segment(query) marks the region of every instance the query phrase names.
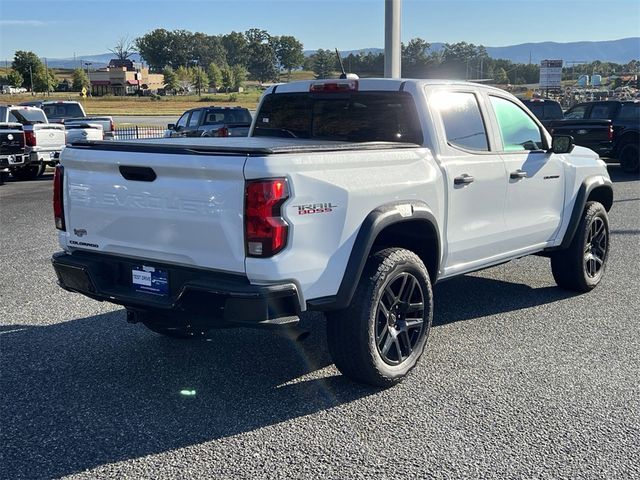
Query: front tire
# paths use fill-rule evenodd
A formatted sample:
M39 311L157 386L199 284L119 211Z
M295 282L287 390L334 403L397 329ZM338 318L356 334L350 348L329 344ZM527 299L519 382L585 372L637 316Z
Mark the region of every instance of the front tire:
M598 202L587 202L583 215L570 246L565 250L556 252L551 258L552 272L557 285L563 288L579 292L588 292L599 284L604 274L610 245L608 215L603 205Z
M640 169L640 159L639 148L637 144L633 143L628 143L621 148L619 158L620 165L623 171L630 173L637 173Z
M420 258L413 252L398 248L388 248L375 253L368 260L351 303L346 309L327 315L327 341L334 363L341 373L357 381L380 387L389 387L398 383L415 367L425 348L433 317L433 296L428 272Z

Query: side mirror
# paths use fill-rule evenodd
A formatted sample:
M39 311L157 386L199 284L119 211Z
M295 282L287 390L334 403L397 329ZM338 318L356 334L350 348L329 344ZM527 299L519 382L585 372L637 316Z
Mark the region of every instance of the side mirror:
M553 153L560 154L571 153L574 147L574 137L567 135L554 135L552 138L552 143L551 152Z
M167 129L170 130L175 130L175 124L171 123L167 125Z

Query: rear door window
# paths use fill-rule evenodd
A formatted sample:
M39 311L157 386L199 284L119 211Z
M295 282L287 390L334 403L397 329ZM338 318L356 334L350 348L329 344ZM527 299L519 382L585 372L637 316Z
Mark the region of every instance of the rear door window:
M203 110L194 110L191 114L191 116L187 125L191 128L197 127L199 125Z
M638 120L640 117L640 103L623 103L619 112L618 119L625 120Z
M538 125L521 107L510 101L500 97L490 96L490 100L494 110L498 123L503 145L504 152L538 150L543 148L542 134Z
M564 118L567 119L585 119L588 108L588 106L586 105L581 105L571 109L565 113Z
M475 151L489 151L486 129L475 94L471 92L438 92L432 98L432 103L440 113L444 125L447 142L452 146Z

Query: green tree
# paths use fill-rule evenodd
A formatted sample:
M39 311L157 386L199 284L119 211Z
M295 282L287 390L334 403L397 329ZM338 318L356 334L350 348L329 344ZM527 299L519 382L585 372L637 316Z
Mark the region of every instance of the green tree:
M292 70L301 66L304 61L303 44L294 37L292 36L283 36L279 37L276 37L275 46L275 55L280 67L288 71L287 81L290 81Z
M242 86L243 88L244 83L247 79L248 73L245 67L241 65L235 65L231 67L233 78L232 90L238 91Z
M247 66L248 62L248 54L247 50L248 44L247 39L243 33L233 31L230 33L222 36L221 39L222 44L226 52L226 58L228 65L232 66L239 65Z
M72 76L72 89L75 91L81 91L83 87L89 89L90 83L88 76L85 70L80 68L78 68L73 71Z
M200 96L203 90L208 87L209 83L209 79L207 74L205 70L200 66L196 66L191 69L192 83L196 90L198 95Z
M248 59L247 68L251 76L262 83L273 80L277 77L276 60L275 48L272 37L264 30L254 28L247 31L245 35L248 45L247 49L248 55Z
M317 79L330 78L335 68L335 64L336 60L332 51L328 50L318 49L315 54L315 58L313 66L313 70Z
M30 51L24 51L20 50L15 52L11 68L21 74L23 78L22 87L29 88L31 87L31 75L33 75L34 86L35 88L35 81L37 72L44 68L42 63L35 53Z
M165 89L171 91L175 93L179 87L179 83L177 75L171 66L167 66L163 69L164 85Z
M188 93L191 89L193 79L191 73L190 69L183 66L179 66L175 71L177 80L178 80L179 89L183 92Z
M498 68L494 73L494 82L497 84L506 84L509 82L507 74L504 68Z
M226 56L226 52L219 36L212 36L201 33L195 33L191 38L191 58L196 61L199 65L206 66L212 63L220 65L227 63Z
M141 56L147 63L152 71L160 72L166 66L172 64L171 58L170 37L170 32L164 29L156 29L136 39L135 44L137 49Z
M410 40L407 45L401 44L402 56L402 64L412 66L423 66L427 64L429 59L427 52L431 46L428 42L418 37L417 37Z
M11 87L21 87L23 84L24 80L22 75L16 70L12 70L8 73L7 77L7 81Z
M221 70L222 78L222 87L226 93L232 90L235 84L234 72L232 68L227 66Z
M209 66L207 71L209 79L209 85L217 89L222 89L222 72L220 68L215 63L211 63Z
M55 90L57 84L57 80L55 76L52 71L44 68L42 65L37 72L34 72L34 76L33 80L34 84L34 90L37 92L44 92L48 93Z

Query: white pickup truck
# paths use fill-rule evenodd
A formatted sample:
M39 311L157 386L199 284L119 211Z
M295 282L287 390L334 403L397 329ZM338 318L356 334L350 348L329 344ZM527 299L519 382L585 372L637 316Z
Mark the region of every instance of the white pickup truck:
M14 165L12 172L13 177L19 180L33 180L43 173L47 165L55 166L58 162L60 154L65 145L65 129L63 125L55 124L49 124L46 116L40 108L30 106L0 105L0 122L18 123L22 124L25 138L25 150L22 159L22 165Z
M95 125L100 125L102 128L102 135L105 140L112 140L115 136L115 127L112 117L108 116L87 116L82 105L76 101L54 101L38 100L20 103L26 105L35 106L42 109L45 113L50 123L63 123L69 130L73 126L76 130L84 125L89 124L94 126L88 128L86 133L91 137L96 134Z
M62 250L51 258L62 288L126 307L128 319L169 337L192 337L212 328L236 326L294 328L302 311L314 310L326 312L329 349L339 370L355 380L388 387L400 381L416 364L425 347L432 320L432 283L531 254L550 256L552 272L559 286L583 292L594 288L603 276L609 250L608 211L613 203L613 187L603 162L590 150L574 146L570 136L551 137L534 116L514 97L500 89L460 82L379 79L300 81L269 88L264 94L248 138L191 138L79 144L66 148L54 179L54 214Z

